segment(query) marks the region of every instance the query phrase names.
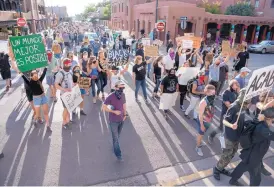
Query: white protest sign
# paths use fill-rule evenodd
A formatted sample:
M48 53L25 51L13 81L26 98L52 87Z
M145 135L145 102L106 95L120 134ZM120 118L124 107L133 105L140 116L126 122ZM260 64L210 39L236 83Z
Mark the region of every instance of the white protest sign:
M143 46L150 45L150 41L151 43L150 38L142 38L142 42Z
M193 43L195 43L191 40L182 40L182 47L185 49L192 49L193 47Z
M153 41L153 45L163 46L161 45L163 45L163 41L157 39Z
M272 90L274 83L274 65L272 65L254 71L250 79L249 80L245 97L245 100L251 99L252 98L263 93L265 93L271 90Z
M176 92L174 93L164 93L161 95L159 109L164 110L170 109L171 107L175 106L176 101L178 96L178 93Z
M61 95L61 98L64 103L64 104L69 112L73 112L79 105L83 100L81 96L81 94L80 89L78 85L77 85L72 88L71 92L65 92L65 93Z
M132 44L133 39L126 39L126 45L131 46Z
M125 38L129 38L130 36L130 35L128 31L122 31L122 37Z
M176 73L176 75L178 78L179 84L183 85L187 85L187 82L191 79L197 76L200 70L200 68L198 67L180 67Z

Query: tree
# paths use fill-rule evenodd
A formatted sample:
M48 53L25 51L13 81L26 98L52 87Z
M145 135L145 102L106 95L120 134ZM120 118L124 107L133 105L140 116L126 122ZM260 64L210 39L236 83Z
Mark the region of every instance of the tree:
M240 1L238 2L234 5L232 5L228 6L225 12L226 15L230 15L247 16L255 16L256 12L255 11L255 7L248 2L244 1Z
M205 11L213 14L219 14L223 13L221 11L221 1L216 0L216 1L211 3L209 2L207 1L209 0L202 0L202 1L199 5L198 3L198 7L203 8L205 8Z
M99 13L98 12L100 8L102 12L103 10L103 16L100 18L104 20L109 20L111 16L111 2L109 1L105 1L107 2L100 2L96 4L92 3L87 6L86 7L82 15L85 19L92 18L92 20L98 19L100 17L95 13Z
M104 15L102 19L107 20L109 20L111 17L111 7L110 3L108 4L104 7Z
M84 10L83 15L84 18L87 19L91 13L97 12L96 11L97 9L95 4L91 3L92 4L87 5Z

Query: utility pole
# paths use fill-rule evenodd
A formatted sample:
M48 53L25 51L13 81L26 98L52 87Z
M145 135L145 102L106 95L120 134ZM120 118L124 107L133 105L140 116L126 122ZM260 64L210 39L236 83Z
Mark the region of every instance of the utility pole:
M21 5L20 0L17 0L18 9L20 14L20 18L22 18L22 16Z
M157 23L158 19L158 0L156 0L156 4L155 17L155 23Z

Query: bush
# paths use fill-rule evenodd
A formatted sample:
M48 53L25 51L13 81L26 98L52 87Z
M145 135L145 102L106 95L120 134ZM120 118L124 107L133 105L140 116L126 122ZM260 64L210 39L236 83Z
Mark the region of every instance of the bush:
M255 7L249 3L245 1L240 1L235 4L236 5L231 5L228 7L227 8L225 12L226 15L230 15L247 16L255 16L256 12L255 14Z
M209 0L202 0L202 1L199 5L198 3L198 7L203 8L205 8L205 11L213 14L219 14L223 13L221 11L221 1L217 1L217 0L216 1L211 3L209 2L207 1Z

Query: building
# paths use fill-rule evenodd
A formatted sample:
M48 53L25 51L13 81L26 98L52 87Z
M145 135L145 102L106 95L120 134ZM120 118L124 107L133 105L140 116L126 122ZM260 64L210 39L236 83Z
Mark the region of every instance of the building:
M225 38L230 37L232 32L237 34L235 40L237 44L243 41L250 43L256 43L259 41L266 39L270 39L274 40L274 0L249 0L251 4L256 7L257 17L240 16L236 16L220 14L217 15L206 12L204 8L200 8L196 5L202 0L158 0L158 15L156 19L156 0L112 0L112 16L111 23L113 29L131 30L135 30L138 38L141 29L145 29L145 33L148 33L155 28L155 20L164 20L166 24L165 32L158 33L158 38L165 40L166 31L170 31L171 39L174 40L177 35L182 35L185 33L193 33L197 36L205 37L208 31L210 32L213 40L220 37ZM239 0L222 0L221 9L224 12L227 6L235 4ZM184 16L187 17L187 26L185 29L181 29L181 23L180 18ZM207 0L210 2L214 2L216 0Z
M21 32L21 33L28 32L36 33L38 31L45 29L47 25L47 19L45 9L45 5L44 0L0 0L0 27L1 31L8 32L11 34L16 35L16 33ZM18 17L23 17L27 20L27 24L26 27L22 28L17 27L17 26L16 22Z
M46 11L49 13L54 14L58 17L60 21L64 20L68 18L67 7L65 6L49 6L51 7L46 7Z

